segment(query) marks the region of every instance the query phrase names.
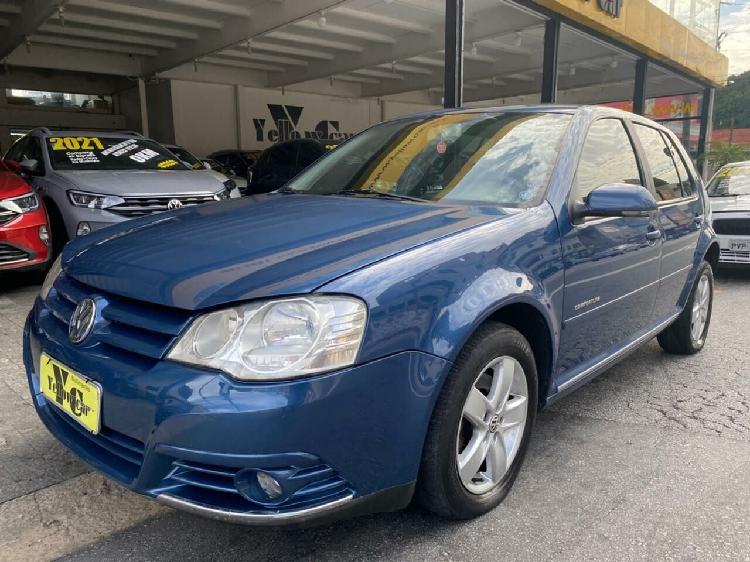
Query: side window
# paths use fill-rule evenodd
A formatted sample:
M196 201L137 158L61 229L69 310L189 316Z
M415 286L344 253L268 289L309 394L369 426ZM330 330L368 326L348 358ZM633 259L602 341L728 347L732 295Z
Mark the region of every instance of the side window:
M677 168L681 184L683 197L689 197L695 192L693 180L689 172L686 164L683 158L683 153L679 149L675 143L675 141L669 134L663 133L663 134L670 149L673 160Z
M592 190L605 184L618 183L627 183L641 186L642 181L632 144L621 120L609 118L594 122L589 129L577 170L574 192L576 199L584 200Z
M26 149L26 158L36 160L38 163L38 168L34 175L40 174L44 174L44 170L45 168L40 139L36 137L30 137Z
M672 155L675 151L668 147L660 131L645 125L635 123L634 128L642 146L649 164L658 201L667 201L682 198L682 182Z
M25 149L30 137L23 137L12 145L8 151L5 156L6 159L11 160L18 162L24 159Z

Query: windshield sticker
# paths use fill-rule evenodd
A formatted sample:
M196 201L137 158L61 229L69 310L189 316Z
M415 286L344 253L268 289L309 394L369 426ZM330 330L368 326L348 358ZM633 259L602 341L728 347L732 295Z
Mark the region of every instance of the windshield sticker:
M66 152L66 156L72 164L93 164L101 162L94 152L90 151L82 151L80 152Z
M104 147L99 138L95 137L49 137L49 142L52 146L52 150L56 151L69 150L90 150L95 149L102 150Z
M178 161L171 159L157 163L157 167L161 169L167 169L178 165Z
M137 162L142 163L146 162L154 158L159 156L159 153L153 150L147 148L129 156L129 158Z
M111 154L114 156L119 156L137 148L136 141L135 139L129 139L122 142L115 144L111 146L106 149L102 150L102 155L107 156Z

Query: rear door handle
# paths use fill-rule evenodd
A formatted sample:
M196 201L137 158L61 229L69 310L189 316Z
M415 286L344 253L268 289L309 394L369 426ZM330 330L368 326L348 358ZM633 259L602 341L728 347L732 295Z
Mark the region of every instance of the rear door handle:
M697 216L694 218L694 222L698 225L702 225L704 218L703 216Z

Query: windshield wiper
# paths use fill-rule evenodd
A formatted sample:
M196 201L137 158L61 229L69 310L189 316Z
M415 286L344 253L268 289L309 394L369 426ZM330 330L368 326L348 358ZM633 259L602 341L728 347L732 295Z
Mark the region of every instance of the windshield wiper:
M423 203L427 202L427 200L400 194L379 191L374 189L346 189L325 194L328 195L345 195L343 196L351 195L358 196L356 195L373 196L392 199L418 202Z

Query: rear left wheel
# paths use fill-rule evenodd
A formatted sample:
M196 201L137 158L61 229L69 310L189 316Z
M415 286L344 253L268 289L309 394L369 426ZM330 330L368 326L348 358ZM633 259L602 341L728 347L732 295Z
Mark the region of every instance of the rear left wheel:
M704 261L698 273L697 279L683 311L679 317L670 326L657 336L658 342L665 351L676 354L693 354L698 352L704 347L710 324L712 310L714 281L712 269L709 263Z
M417 489L417 499L422 506L444 517L455 519L466 519L480 515L496 507L508 493L520 469L535 417L537 400L537 376L534 358L530 345L519 332L503 324L492 323L482 327L465 347L451 371L438 399L427 435Z

